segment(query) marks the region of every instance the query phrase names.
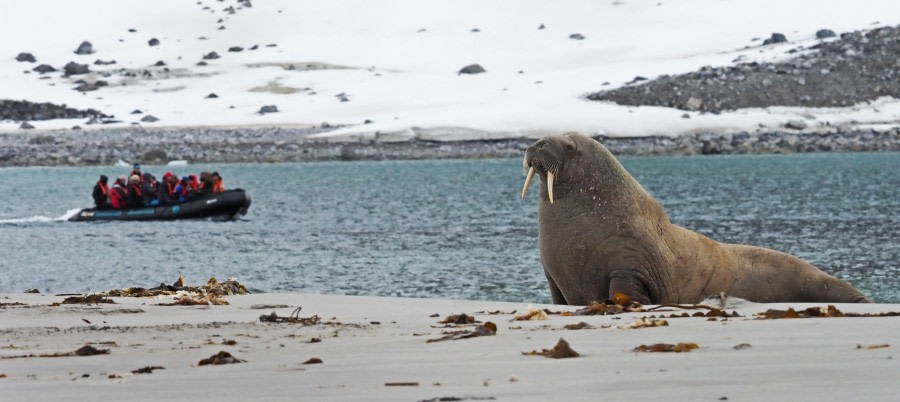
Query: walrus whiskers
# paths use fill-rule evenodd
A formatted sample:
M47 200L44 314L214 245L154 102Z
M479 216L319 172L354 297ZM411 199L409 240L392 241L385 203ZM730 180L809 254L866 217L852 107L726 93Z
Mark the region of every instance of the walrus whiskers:
M535 170L533 167L530 167L521 193L521 198L524 199L534 176Z

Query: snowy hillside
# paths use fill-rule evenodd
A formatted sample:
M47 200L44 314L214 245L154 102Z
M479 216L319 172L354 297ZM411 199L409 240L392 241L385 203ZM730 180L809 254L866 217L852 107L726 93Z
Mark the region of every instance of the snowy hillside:
M413 126L432 130L444 139L527 136L570 130L614 136L687 134L699 130L753 130L761 124L778 126L797 116L812 114L822 122L865 124L900 120L900 104L893 98L855 107L808 110L800 108L749 109L681 118L684 111L657 107L629 107L585 100L586 93L621 86L638 76L649 77L693 71L705 65L722 66L737 60L774 60L789 57L788 50L816 43L815 32L825 27L838 33L900 23L900 7L893 1L802 0L580 1L423 1L419 0L341 1L185 1L30 0L4 3L0 26L0 99L52 102L80 109L94 108L114 117L120 123L86 126L85 119L31 121L37 129L81 128L141 125L155 127L348 125L323 136L393 133L402 140ZM89 65L89 74L64 76L61 69L69 62ZM761 39L775 32L785 33L789 42L763 47ZM90 91L76 91L77 79L90 85L101 79L109 85ZM487 71L479 74L458 74L460 69L475 62ZM92 43L93 53L80 55L73 53L83 40ZM0 121L0 131L18 131L20 122ZM43 74L31 70L44 63L59 71ZM15 60L22 51L34 54L35 62ZM257 113L266 105L277 106L277 113ZM147 113L160 121L140 122ZM97 60L116 64L95 65Z

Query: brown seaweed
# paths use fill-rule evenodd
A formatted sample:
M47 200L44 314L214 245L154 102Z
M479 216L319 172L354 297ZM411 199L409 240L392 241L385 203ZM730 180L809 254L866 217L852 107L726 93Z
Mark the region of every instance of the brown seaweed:
M233 364L246 362L245 360L239 359L233 356L229 353L225 351L221 351L208 358L200 360L198 364L199 366L210 365L214 365Z
M523 355L540 356L557 359L562 358L567 358L580 357L580 354L573 350L570 346L568 342L561 338L560 338L557 344L551 349L543 349L540 351L522 352Z
M158 366L147 366L142 368L141 368L131 371L131 373L136 374L149 374L156 370L160 369L164 369L164 367Z
M438 323L445 324L455 324L457 325L472 324L477 322L474 317L470 316L466 314L462 313L463 314L456 314L448 316Z
M676 352L674 353L688 352L699 347L696 343L685 343L671 344L657 343L659 344L647 345L641 345L633 349L633 351L638 352Z
M583 321L576 324L569 324L564 326L563 328L567 330L573 330L590 329L594 329L595 327Z
M430 343L448 340L454 340L465 339L483 336L488 336L495 335L497 331L497 325L491 322L487 322L482 325L476 326L470 331L460 331L444 332L445 336L438 338L426 340Z
M829 318L852 317L895 317L900 316L900 312L864 313L845 313L836 308L833 304L826 307L810 307L799 311L792 308L785 310L770 309L763 313L756 313L756 319L782 319L805 318Z
M598 302L596 301L587 306L570 314L573 315L611 315L629 312L644 312L646 311L639 302L631 300L630 297L620 292L616 292L611 298Z
M110 354L110 349L99 349L87 344L72 352L45 354L36 355L34 354L23 355L5 356L0 357L0 359L30 358L38 357L43 358L68 357L75 356L89 356L106 354Z
M102 303L107 304L115 304L114 301L100 294L89 294L91 295L79 296L74 296L65 298L60 304L98 304Z
M309 317L300 317L299 313L303 307L297 307L288 317L278 316L274 311L268 315L261 315L258 319L262 322L285 323L296 323L304 325L315 325L320 322L320 318L316 315Z

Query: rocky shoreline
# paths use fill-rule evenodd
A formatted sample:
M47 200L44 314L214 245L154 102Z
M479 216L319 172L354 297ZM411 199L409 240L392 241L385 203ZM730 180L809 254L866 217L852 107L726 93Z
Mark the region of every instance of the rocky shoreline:
M628 85L616 89L588 94L587 99L594 101L607 101L622 105L668 107L683 110L715 113L730 110L776 106L811 107L844 107L888 96L900 98L900 27L889 27L858 31L837 35L829 30L821 30L816 34L820 41L811 47L796 46L787 51L795 57L779 62L745 62L739 57L732 66L706 66L695 72L673 76L665 75L652 80L638 77ZM774 33L762 46L769 46L786 41L784 34Z
M19 166L67 166L112 165L118 161L163 164L173 160L185 160L191 163L271 163L327 161L500 158L520 157L534 138L516 138L468 141L440 141L428 140L335 142L311 139L310 135L325 132L334 128L215 128L121 129L71 130L37 133L0 133L0 167ZM900 151L900 126L891 128L849 129L834 128L827 132L780 131L724 133L702 133L680 136L614 137L594 136L617 155L697 155L825 152Z

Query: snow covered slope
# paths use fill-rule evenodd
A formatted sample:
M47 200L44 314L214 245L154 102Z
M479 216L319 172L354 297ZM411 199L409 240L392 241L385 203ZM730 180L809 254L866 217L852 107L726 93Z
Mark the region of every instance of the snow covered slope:
M351 125L326 136L392 132L401 139L414 127L432 129L437 137L448 139L533 135L570 130L619 136L684 134L700 130L752 130L760 124L779 125L797 115L811 114L835 124L852 121L867 123L900 120L900 104L892 99L854 108L809 111L795 108L747 110L682 119L682 111L664 108L619 106L584 100L585 93L623 85L637 76L652 77L691 71L705 65L727 65L740 56L754 61L784 58L788 49L815 43L815 30L826 28L842 32L900 23L900 5L893 1L793 0L590 1L458 0L331 0L325 1L255 0L248 9L246 2L203 0L116 1L94 0L31 0L3 2L0 24L0 98L60 103L81 109L94 108L116 116L118 126L129 126L143 116L129 113L137 109L161 119L145 126L222 126ZM62 73L22 73L44 63L59 69L69 61L90 64L91 74L62 77ZM78 126L86 127L83 120L32 121L39 130ZM107 81L109 85L88 93L74 90L77 79ZM790 43L761 47L758 38L767 38L774 32L785 33ZM456 74L461 68L474 62L484 67L485 74ZM72 53L84 39L93 43L94 54L78 55ZM16 62L19 52L34 53L37 63ZM0 131L18 130L18 122L0 122ZM277 105L278 113L257 114L264 105ZM197 65L211 51L221 57ZM97 59L117 63L103 66L91 64ZM584 40L569 38L578 32Z

